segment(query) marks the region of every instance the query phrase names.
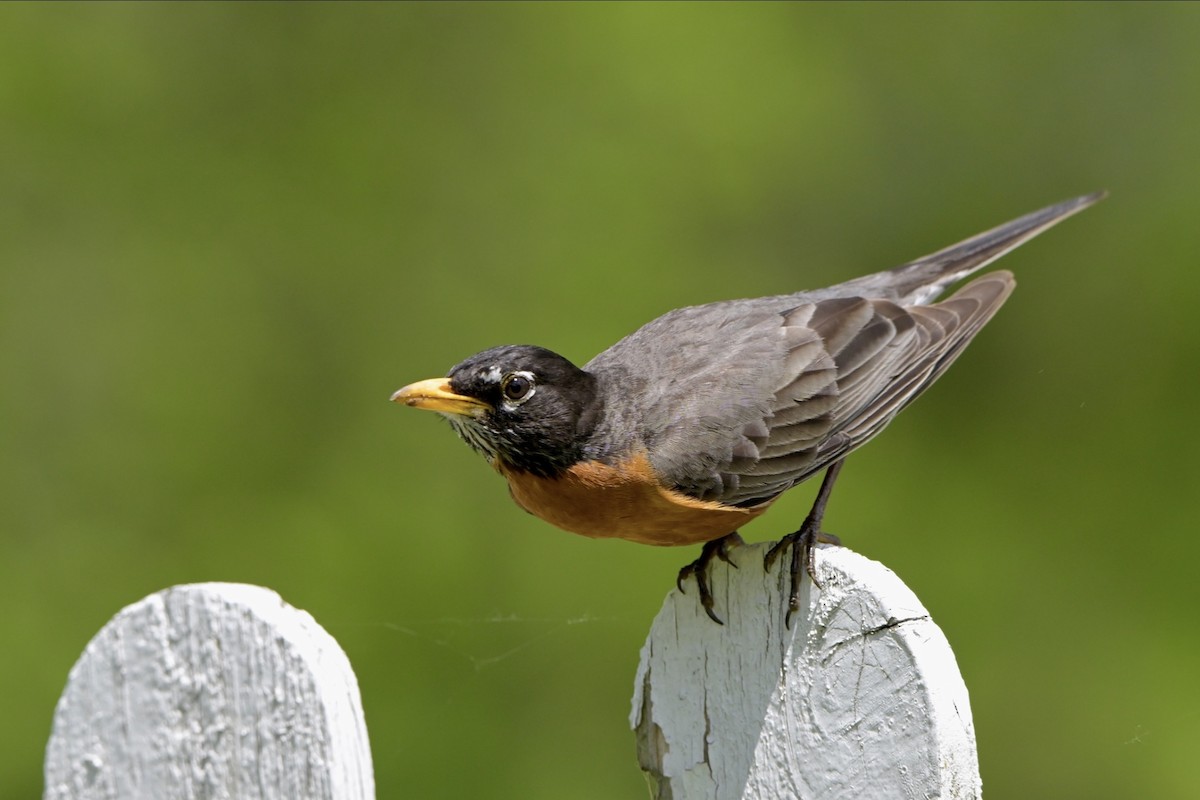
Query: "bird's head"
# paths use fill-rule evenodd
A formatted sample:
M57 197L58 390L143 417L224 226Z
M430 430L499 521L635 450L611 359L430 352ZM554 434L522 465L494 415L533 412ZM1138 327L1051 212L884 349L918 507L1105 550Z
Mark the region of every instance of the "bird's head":
M485 350L456 365L447 376L413 383L392 394L392 401L441 413L464 441L491 461L504 467L553 478L583 458L583 446L596 424L599 408L595 377L550 350L530 345L508 345Z

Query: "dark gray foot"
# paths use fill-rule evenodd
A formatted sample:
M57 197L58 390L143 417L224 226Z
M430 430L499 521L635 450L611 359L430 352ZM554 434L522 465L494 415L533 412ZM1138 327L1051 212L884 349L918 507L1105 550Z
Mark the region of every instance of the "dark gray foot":
M776 558L790 545L792 549L790 569L791 579L787 613L785 617L785 627L790 628L790 621L793 613L799 609L799 594L803 573L807 572L814 585L821 588L815 572L814 550L817 543L841 545L840 539L834 535L810 528L806 525L799 530L785 536L769 549L764 559L764 569L770 570Z
M714 601L708 579L708 568L714 556L736 568L736 566L729 557L729 550L745 543L736 531L720 538L705 543L698 558L681 569L678 574L677 585L681 593L685 593L684 583L687 578L694 575L698 586L701 604L708 617L718 624L725 624L713 611Z

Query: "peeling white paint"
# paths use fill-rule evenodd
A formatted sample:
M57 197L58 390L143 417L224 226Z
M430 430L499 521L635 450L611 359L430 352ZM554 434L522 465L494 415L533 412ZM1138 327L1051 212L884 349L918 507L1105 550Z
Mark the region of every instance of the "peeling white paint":
M731 553L738 569L714 559L711 569L716 611L726 623L716 626L701 610L693 580L668 595L644 645L634 691L631 724L637 732L639 758L660 798L725 800L729 798L860 798L979 798L981 792L974 732L967 692L948 642L916 597L892 571L843 547L819 547L815 566L821 590L805 578L791 631L783 626L788 580L780 570L790 559L778 559L770 574L761 567L767 544L738 547Z

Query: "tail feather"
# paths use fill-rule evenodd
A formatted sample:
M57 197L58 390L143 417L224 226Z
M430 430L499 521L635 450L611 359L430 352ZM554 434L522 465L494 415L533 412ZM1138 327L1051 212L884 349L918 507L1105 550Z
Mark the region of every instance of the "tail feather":
M987 265L1058 223L1104 198L1108 192L1102 191L1068 200L1031 213L938 251L893 269L857 278L838 286L839 294L860 294L870 297L884 297L906 305L927 304L941 294L945 288Z

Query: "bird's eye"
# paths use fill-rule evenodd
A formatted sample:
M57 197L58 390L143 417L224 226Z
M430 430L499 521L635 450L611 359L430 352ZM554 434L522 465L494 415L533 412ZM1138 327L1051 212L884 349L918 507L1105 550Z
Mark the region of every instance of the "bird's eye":
M510 373L502 378L501 387L504 397L513 402L522 402L532 395L534 384L531 374L523 373Z

